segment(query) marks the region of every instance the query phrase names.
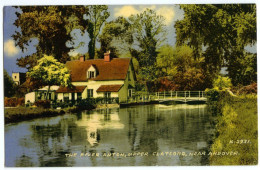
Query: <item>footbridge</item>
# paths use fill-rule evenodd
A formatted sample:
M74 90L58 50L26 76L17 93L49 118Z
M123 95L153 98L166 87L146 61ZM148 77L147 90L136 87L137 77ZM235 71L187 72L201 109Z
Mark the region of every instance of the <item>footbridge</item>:
M159 101L159 103L165 103L171 101L179 102L184 103L195 103L206 102L207 100L206 96L205 95L205 91L166 91L162 92L158 92L156 93L156 97L153 99Z

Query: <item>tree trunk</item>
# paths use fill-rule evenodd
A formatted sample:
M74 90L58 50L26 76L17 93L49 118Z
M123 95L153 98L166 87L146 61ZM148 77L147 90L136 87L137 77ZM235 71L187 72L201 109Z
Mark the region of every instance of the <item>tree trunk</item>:
M48 88L47 93L45 99L46 101L48 98L50 89L50 85L48 85Z

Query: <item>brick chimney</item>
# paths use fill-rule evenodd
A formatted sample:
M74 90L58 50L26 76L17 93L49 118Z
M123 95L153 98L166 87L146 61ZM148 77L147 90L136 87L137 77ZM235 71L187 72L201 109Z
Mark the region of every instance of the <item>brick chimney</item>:
M85 60L85 56L80 56L80 62L84 62Z
M105 53L104 54L104 61L106 62L110 62L111 60L110 55L110 51L109 51Z

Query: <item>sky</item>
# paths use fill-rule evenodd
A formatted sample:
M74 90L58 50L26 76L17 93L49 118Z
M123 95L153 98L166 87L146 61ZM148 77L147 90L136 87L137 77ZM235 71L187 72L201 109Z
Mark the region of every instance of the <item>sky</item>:
M147 8L153 9L157 14L162 15L165 19L165 23L167 31L167 38L165 43L167 43L174 46L176 41L176 36L174 26L175 21L179 20L183 18L184 12L180 9L178 5L109 5L108 8L109 8L110 16L107 20L108 22L120 16L127 17L133 14L137 14L143 12ZM22 51L19 47L15 46L15 42L11 36L16 32L14 31L20 31L20 29L13 25L14 22L17 18L14 12L20 12L20 10L9 6L5 6L4 9L4 67L11 76L11 72L26 72L28 69L21 68L16 65L16 61L17 59L36 52L37 39L35 39L31 42L26 51L22 52ZM80 48L74 49L69 53L71 56L88 52L88 46L89 38L87 32L82 36L79 30L72 30L71 35L75 41L75 46L77 46L80 42L84 42ZM100 45L97 41L96 47L99 49Z

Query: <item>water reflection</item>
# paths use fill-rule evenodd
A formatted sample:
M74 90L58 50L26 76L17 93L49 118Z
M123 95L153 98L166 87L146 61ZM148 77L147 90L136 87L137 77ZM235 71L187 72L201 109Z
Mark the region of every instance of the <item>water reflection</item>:
M120 123L120 120L118 114L118 110L111 112L111 109L102 109L104 110L93 111L92 113L88 114L82 114L80 118L76 121L76 125L81 128L85 128L86 129L87 137L86 141L87 140L91 146L97 145L100 140L100 130L113 129L122 129L124 128L124 124Z
M191 152L206 151L212 130L212 126L210 124L211 116L207 111L206 105L173 105L169 106L161 105L151 105L149 106L137 106L128 108L116 109L107 109L84 112L73 115L65 115L51 118L37 119L14 124L9 124L5 126L5 148L6 166L108 166L161 165L196 165L207 164L207 157L196 156L194 157L187 157L179 155L173 156L155 156L154 153L169 152ZM123 157L111 156L101 156L118 153L132 154L140 152L149 152L149 156L134 156L132 155ZM78 153L77 157L65 157L69 153ZM97 153L101 154L98 156L86 156Z

